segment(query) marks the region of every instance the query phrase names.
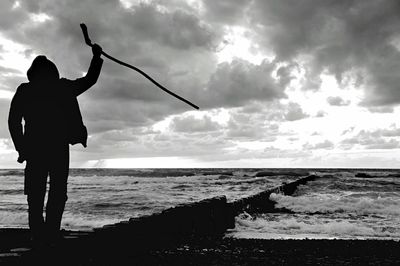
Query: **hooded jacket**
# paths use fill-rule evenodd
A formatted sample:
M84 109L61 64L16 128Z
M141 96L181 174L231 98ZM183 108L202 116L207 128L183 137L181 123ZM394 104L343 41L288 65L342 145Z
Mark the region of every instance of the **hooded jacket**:
M11 136L17 151L31 154L36 150L42 147L51 147L58 144L68 143L72 145L80 143L86 148L87 142L87 130L83 122L78 102L77 97L96 83L100 73L103 61L100 57L93 57L88 72L84 77L73 80L63 78L59 78L59 73L54 63L49 60L44 56L37 56L33 62L27 73L29 83L24 83L19 86L11 102L8 123ZM24 130L22 127L22 119L25 121Z

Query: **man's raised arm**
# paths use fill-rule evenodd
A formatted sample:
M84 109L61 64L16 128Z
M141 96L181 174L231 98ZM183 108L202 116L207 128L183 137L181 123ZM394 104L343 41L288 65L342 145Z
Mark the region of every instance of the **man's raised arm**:
M76 86L74 86L76 89L76 96L80 95L81 94L87 90L96 83L100 74L103 62L103 60L101 57L102 48L98 45L94 44L92 48L93 55L88 72L87 73L84 77L75 80L74 82Z

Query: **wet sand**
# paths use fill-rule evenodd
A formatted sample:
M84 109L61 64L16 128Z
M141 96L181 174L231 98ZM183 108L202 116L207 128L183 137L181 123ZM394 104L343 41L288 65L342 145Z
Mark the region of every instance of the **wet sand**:
M118 241L118 239L105 239L88 232L76 232L70 231L64 232L64 238L58 245L32 250L28 231L21 229L0 229L0 265L23 265L40 263L47 265L182 265L400 265L400 242L388 240L279 240L239 239L225 238L221 236L187 238L178 240L173 238L153 237L147 239L130 237L130 241Z

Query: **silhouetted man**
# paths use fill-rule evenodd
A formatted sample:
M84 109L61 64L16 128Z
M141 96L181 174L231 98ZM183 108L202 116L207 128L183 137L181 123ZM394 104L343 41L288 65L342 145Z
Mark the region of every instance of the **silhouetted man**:
M78 104L77 97L95 84L99 76L103 61L101 54L102 50L100 46L96 44L92 47L93 56L87 75L72 81L61 77L55 64L42 55L36 57L33 61L31 66L27 72L29 83L23 83L17 89L11 103L8 122L11 135L15 147L19 154L18 162L26 161L24 188L24 192L27 196L29 211L29 225L34 243L42 243L46 240L52 241L59 238L61 221L67 197L67 182L69 171L69 144L81 143L86 148L87 134L86 127L84 126ZM50 178L50 184L46 209L46 220L43 216L43 208L48 174ZM24 119L24 130L21 124Z

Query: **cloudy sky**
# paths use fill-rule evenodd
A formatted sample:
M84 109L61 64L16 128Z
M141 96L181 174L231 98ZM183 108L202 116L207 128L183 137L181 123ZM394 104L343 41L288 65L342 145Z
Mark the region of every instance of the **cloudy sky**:
M400 168L400 1L394 0L145 0L40 0L30 1L1 0L0 5L0 167L24 167L16 163L17 156L7 130L7 119L10 102L17 86L27 81L26 72L35 56L44 54L56 63L62 76L73 79L82 76L87 69L91 56L90 48L85 46L79 24L83 21L88 27L92 40L100 44L106 52L142 69L168 88L201 107L198 111L161 91L137 73L105 59L102 72L97 84L79 98L83 116L89 132L88 148L72 146L71 167L389 167Z

